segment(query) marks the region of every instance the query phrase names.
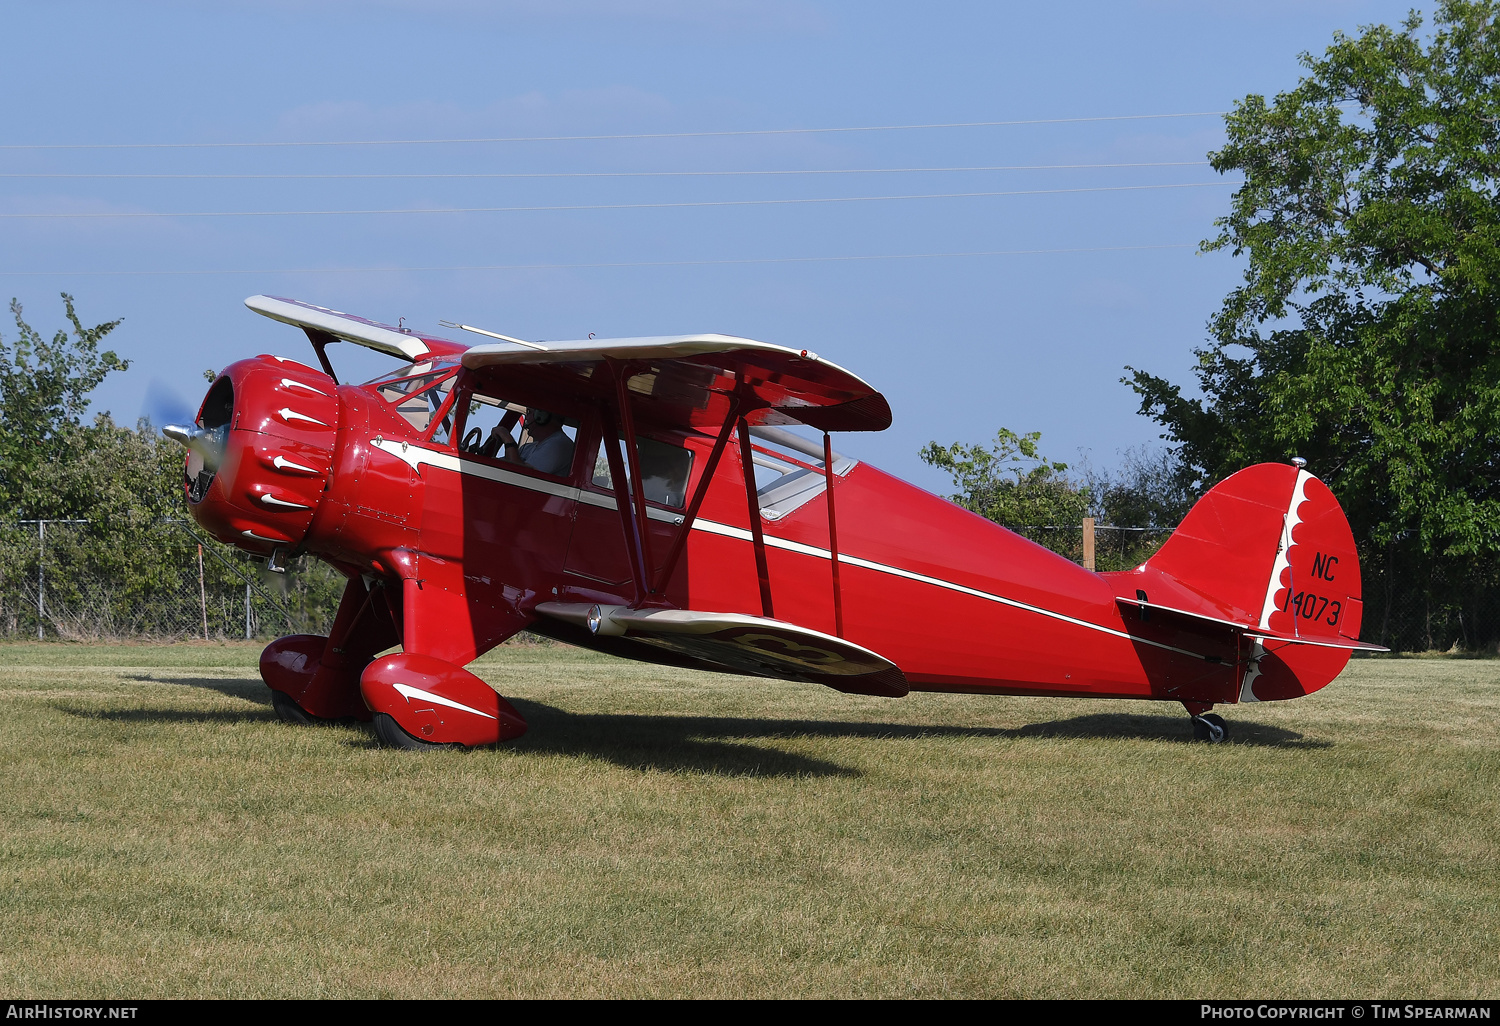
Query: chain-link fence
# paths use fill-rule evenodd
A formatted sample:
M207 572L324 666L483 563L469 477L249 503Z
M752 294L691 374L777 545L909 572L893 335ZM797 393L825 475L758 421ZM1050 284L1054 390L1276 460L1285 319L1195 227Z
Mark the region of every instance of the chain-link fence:
M1366 559L1363 581L1364 606L1363 637L1400 651L1436 651L1500 653L1500 569L1479 561L1420 562L1408 554L1389 551L1384 560Z
M185 519L137 524L105 524L76 520L27 520L0 526L0 637L7 640L222 639L267 638L300 631L325 632L343 588L343 578L327 566L310 558L294 563L287 575L270 574L242 552L203 536Z
M154 640L270 638L293 632L326 633L343 589L344 578L325 564L308 557L293 562L286 575L271 574L244 553L204 536L187 520L104 524L75 520L31 520L0 524L0 640ZM1365 559L1363 637L1401 651L1496 651L1500 638L1500 572L1469 567L1444 572L1392 553L1384 561ZM1095 568L1101 571L1128 570L1149 558L1172 533L1168 528L1094 527ZM1080 524L1012 527L1016 532L1076 562L1083 562L1085 529Z
M1094 569L1101 572L1133 569L1154 554L1172 533L1172 528L1121 527L1096 524L1093 528ZM1012 531L1075 562L1085 563L1085 527L1080 524L1007 527Z

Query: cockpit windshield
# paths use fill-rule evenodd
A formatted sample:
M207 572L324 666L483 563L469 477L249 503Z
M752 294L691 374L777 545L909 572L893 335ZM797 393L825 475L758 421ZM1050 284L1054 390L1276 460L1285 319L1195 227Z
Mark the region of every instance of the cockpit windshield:
M402 365L362 383L365 387L440 374L450 374L458 370L458 361L451 359L426 360Z
M397 411L420 433L427 431L433 417L443 406L458 370L456 361L424 361L407 365L393 372L382 375L365 383L367 387L373 387L381 397L395 406Z

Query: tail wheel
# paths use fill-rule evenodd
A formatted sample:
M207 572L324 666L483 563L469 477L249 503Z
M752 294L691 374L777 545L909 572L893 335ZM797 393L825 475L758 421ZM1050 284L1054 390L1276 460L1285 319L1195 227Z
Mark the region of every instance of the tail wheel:
M373 716L376 733L382 744L388 747L414 751L424 751L440 749L453 746L447 744L424 741L408 733L389 714L377 712Z
M317 725L327 721L310 714L305 710L292 698L279 690L271 689L271 703L279 719L286 723L298 725Z
M1221 743L1227 741L1229 736L1228 728L1223 718L1216 714L1210 713L1192 716L1193 731L1195 740L1211 743Z

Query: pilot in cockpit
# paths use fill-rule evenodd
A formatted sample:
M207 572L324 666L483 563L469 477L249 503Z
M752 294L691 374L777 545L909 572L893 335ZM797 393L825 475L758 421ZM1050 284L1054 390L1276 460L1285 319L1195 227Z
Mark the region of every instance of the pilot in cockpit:
M530 440L518 446L508 430L515 422L508 417L492 430L484 448L485 455L497 454L503 445L503 459L507 462L523 464L542 473L557 476L566 476L571 469L575 444L563 431L563 419L556 414L535 408L527 408L524 425Z

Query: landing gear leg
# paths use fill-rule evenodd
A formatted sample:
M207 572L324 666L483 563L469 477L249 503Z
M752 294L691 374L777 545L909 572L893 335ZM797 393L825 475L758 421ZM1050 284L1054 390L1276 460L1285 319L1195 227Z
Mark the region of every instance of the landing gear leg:
M1210 743L1221 743L1229 739L1228 727L1222 717L1209 711L1213 707L1211 703L1183 702L1190 716L1195 740Z
M1221 716L1211 713L1192 716L1193 731L1195 740L1211 743L1221 743L1227 740L1229 736L1227 725Z

